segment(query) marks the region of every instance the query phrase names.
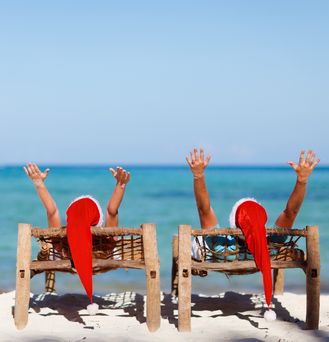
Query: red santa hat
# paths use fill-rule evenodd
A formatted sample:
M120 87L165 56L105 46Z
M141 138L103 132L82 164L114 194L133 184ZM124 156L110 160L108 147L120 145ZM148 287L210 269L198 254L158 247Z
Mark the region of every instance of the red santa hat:
M230 215L230 226L240 228L245 236L247 245L254 258L256 265L262 273L265 297L268 308L264 315L265 319L270 321L276 318L275 311L269 310L272 296L272 278L270 258L267 243L265 226L267 221L267 215L265 209L253 198L243 198L234 205Z
M87 308L88 312L91 314L96 314L99 305L92 303L93 286L92 281L92 236L90 226L101 226L103 221L103 214L98 202L90 196L82 196L75 199L69 206L66 212L67 216L67 236L74 265L91 303Z

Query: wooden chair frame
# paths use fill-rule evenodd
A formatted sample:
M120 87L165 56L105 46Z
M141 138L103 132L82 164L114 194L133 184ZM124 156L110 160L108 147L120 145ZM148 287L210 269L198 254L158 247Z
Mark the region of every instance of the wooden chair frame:
M244 269L259 271L256 266L253 260L213 262L196 261L191 258L191 238L197 236L236 235L234 236L243 235L240 229L225 228L208 230L194 229L188 225L180 225L178 235L174 236L172 248L173 252L172 275L172 295L178 295L178 327L179 331L191 331L191 296L192 276L195 270L226 272L236 272L242 275ZM274 294L282 294L284 289L284 269L291 268L300 268L305 272L306 278L306 294L307 298L306 313L306 323L307 329L318 329L319 323L320 291L320 263L319 234L317 226L308 226L304 229L267 229L267 235L274 235L300 236L306 238L306 254L302 260L271 260L271 267L273 270Z
M146 288L147 292L146 307L146 321L149 331L156 331L160 325L160 264L158 254L156 235L156 226L153 224L142 224L140 228L101 228L91 227L93 237L101 237L118 236L123 238L127 236L139 236L142 242L141 257L131 258L134 260L121 260L117 258L102 259L93 257L93 274L113 269L121 268L144 269L146 276ZM46 254L46 260L32 260L32 237L39 239L55 237L66 238L66 228L32 228L32 224L18 224L18 230L17 260L16 275L16 292L14 318L17 329L22 329L27 325L30 296L30 284L31 274L46 272L46 289L51 291L53 285L49 286L49 280L54 276L54 272L63 272L76 273L72 266L71 259L49 260L49 252L45 243L41 244L41 250L38 255ZM130 240L133 245L133 238Z

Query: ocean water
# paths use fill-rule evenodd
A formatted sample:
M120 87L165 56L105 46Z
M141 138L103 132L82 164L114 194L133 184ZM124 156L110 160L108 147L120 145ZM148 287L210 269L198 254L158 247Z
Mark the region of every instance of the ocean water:
M191 173L187 167L175 167L171 166L155 167L127 166L132 175L120 211L120 227L137 227L141 224L151 222L157 224L157 239L161 265L161 289L166 292L170 292L171 280L171 242L179 224L191 224L194 228L199 226L193 191L193 181ZM242 197L254 197L264 205L268 213L268 226L272 226L279 213L283 210L295 183L295 174L290 168L264 167L209 167L206 172L206 180L212 204L222 227L229 227L228 219L233 204ZM7 291L15 288L15 277L17 226L19 222L30 223L34 226L46 227L47 223L45 212L32 184L20 167L2 167L0 171L0 275L0 289ZM53 166L46 182L48 188L55 199L65 223L65 210L73 199L83 194L89 194L98 199L104 211L115 184L113 177L105 166L88 166L65 167ZM329 292L329 214L329 168L319 166L313 173L309 182L306 198L295 223L296 228L318 224L320 232L321 266L321 292ZM262 284L260 272L253 275L227 277L223 274L212 273L206 278L193 277L192 283L194 292L213 294L227 290L248 291L262 291ZM145 292L145 276L142 270L118 270L94 276L94 293L104 294L109 292L131 290ZM57 273L56 288L58 293L65 293L69 292L84 293L77 276ZM301 293L305 292L305 276L302 270L286 270L285 275L285 289ZM31 282L31 291L35 293L43 292L44 275L36 275ZM33 254L35 258L37 251L37 245L33 244Z

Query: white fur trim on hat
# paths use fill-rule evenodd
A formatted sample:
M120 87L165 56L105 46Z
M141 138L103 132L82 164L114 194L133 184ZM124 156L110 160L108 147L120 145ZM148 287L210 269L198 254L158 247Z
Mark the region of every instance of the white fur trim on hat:
M246 197L248 198L243 198L237 201L234 205L231 211L229 218L230 227L235 228L236 228L236 220L235 215L236 217L236 212L239 206L243 203L247 201L252 201L257 203L260 204L257 200L253 198L250 198Z
M97 227L101 227L103 225L103 221L104 219L102 210L99 203L96 199L89 195L83 195L76 198L71 202L69 206L70 206L75 202L81 199L86 198L91 199L96 205L98 209L100 216L100 218L96 226Z

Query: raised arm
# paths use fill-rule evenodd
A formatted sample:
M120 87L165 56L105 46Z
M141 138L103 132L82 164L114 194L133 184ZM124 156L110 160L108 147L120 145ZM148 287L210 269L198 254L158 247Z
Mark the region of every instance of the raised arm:
M49 173L49 169L47 169L43 172L40 171L38 167L35 163L29 163L24 167L24 171L33 183L42 203L46 210L48 222L48 227L61 227L60 215L58 209L54 200L48 191L44 183L45 180Z
M210 203L210 200L205 181L204 171L208 164L212 156L208 155L205 160L204 155L204 150L200 147L200 154L196 148L190 153L190 157L186 157L186 160L192 172L194 180L194 191L201 227L205 229L211 228L218 224L218 221Z
M118 166L115 170L111 168L110 170L113 176L117 182L114 189L113 193L109 201L107 206L106 221L106 227L117 227L119 222L118 221L118 210L122 201L125 191L126 185L130 179L130 173Z
M279 216L275 223L279 227L286 228L290 228L292 227L300 208L303 202L305 196L307 184L309 177L318 163L320 162L320 159L315 160L316 154L310 150L309 150L305 158L305 151L301 151L298 164L296 164L290 160L289 165L293 168L297 175L297 178L295 186L289 198L285 209Z

